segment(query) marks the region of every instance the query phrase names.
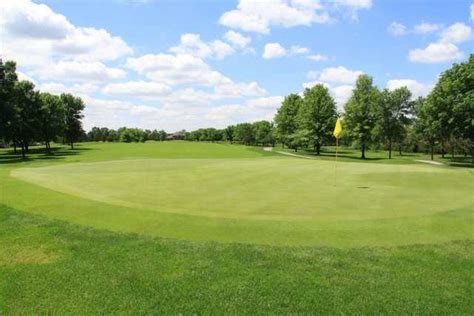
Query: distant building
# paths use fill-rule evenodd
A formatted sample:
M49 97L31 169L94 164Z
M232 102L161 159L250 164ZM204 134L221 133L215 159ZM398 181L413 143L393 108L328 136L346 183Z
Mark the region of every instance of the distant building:
M186 135L186 131L185 130L181 130L173 133L167 134L166 140L184 140Z

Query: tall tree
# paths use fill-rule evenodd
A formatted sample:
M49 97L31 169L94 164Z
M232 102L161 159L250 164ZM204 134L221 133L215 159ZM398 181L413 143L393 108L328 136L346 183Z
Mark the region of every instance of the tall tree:
M311 88L304 91L304 98L298 112L298 126L299 128L307 131L307 134L310 141L314 146L317 155L320 155L321 146L330 139L336 118L336 105L334 100L326 87L321 84L317 84Z
M442 147L442 152L444 155L444 144L452 138L466 141L474 164L474 64L474 54L471 54L469 60L460 64L455 64L449 69L441 74L438 82L428 97L428 102L434 109L437 115L436 121L439 127L439 137Z
M39 113L39 130L41 139L45 142L46 151L49 153L51 152L50 142L56 138L57 136L61 135L64 130L64 108L60 97L49 93L40 93L40 104L41 102Z
M234 129L234 133L235 139L245 144L246 145L251 145L255 143L255 131L254 126L250 123L241 123L236 125Z
M167 139L167 135L166 131L162 130L160 130L159 133L159 140L161 141L165 141Z
M273 134L272 136L273 124L269 122L264 120L262 121L258 121L252 124L254 125L256 142L262 144L263 147L267 144L272 144L273 142Z
M351 97L345 106L345 110L344 119L346 135L348 135L360 144L361 152L361 158L365 159L365 153L367 145L370 141L372 136L372 132L375 122L375 111L378 101L379 93L377 89L373 84L373 81L371 77L367 75L360 75L356 82L356 86Z
M70 94L61 94L61 99L64 106L65 116L65 136L66 140L70 145L73 150L74 148L74 143L78 141L84 132L82 126L82 120L83 116L82 112L85 107L83 100Z
M390 160L392 156L392 146L394 141L398 142L401 148L400 142L401 143L405 135L406 127L410 121L409 116L413 113L412 108L411 93L405 86L392 91L386 89L381 92L378 99L379 101L376 110L376 124L374 130L376 137L382 141L388 143L389 155Z
M288 145L290 139L290 135L294 134L297 129L297 114L303 100L299 95L295 94L291 94L286 96L274 119L276 125L277 131L277 135L283 145Z
M12 101L15 105L13 118L12 121L12 132L15 142L19 142L21 147L22 157L25 158L30 142L34 140L37 136L39 132L39 119L40 107L41 105L39 92L35 90L34 84L28 81L20 81L15 85L14 92L14 96Z
M16 110L16 106L14 101L15 89L18 79L16 72L16 63L12 61L7 61L4 65L0 58L0 137L8 141L13 141L15 146L15 154L16 152L16 143L14 137L14 121Z
M431 160L435 159L434 158L434 154L435 146L440 134L439 122L436 109L430 101L423 98L419 97L415 102L414 106L417 119L415 123L415 128L418 134L428 143L430 150Z
M225 140L229 141L232 144L234 137L234 126L230 125L231 126L227 126L224 130Z

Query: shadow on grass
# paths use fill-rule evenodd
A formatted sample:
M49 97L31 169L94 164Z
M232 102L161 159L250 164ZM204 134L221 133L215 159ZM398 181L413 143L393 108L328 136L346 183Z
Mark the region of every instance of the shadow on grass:
M13 149L3 150L5 151L0 151L0 164L12 164L16 163L36 161L51 160L56 160L65 159L66 157L80 155L84 151L93 150L92 148L82 147L71 149L64 147L52 147L50 153L43 147L34 147L29 149L24 159L21 155L21 151L18 149L16 155Z
M381 157L367 157L363 160L358 153L357 156L353 151L343 150L339 150L337 153L337 157L340 158L355 160L360 161L369 161L388 160L388 156L387 158ZM316 152L312 151L305 151L304 153L307 155L315 157L330 158L335 158L336 156L336 151L334 150L329 150L325 149L327 150L321 150L320 155L317 155Z
M470 168L474 168L474 164L473 163L461 162L452 162L447 164L450 165L448 166L455 167Z

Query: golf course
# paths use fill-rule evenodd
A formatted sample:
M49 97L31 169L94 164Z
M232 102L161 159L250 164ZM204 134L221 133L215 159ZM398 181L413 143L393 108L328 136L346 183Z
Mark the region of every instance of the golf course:
M343 149L338 161L303 154L299 157L284 155L277 149L271 151L258 147L218 143L173 141L137 143L82 143L73 151L59 145L50 156L35 148L26 162L5 149L1 151L0 188L0 311L7 314L29 314L41 311L62 314L117 312L144 312L190 313L195 311L252 313L255 309L275 312L397 313L420 312L469 314L473 307L474 213L474 169L422 163L424 154L409 154L390 160L356 160L357 151ZM380 157L384 152L370 152L371 157Z
M106 1L0 0L0 316L42 315L474 315L474 35L474 0L440 1L329 0L240 0L208 1L110 0Z

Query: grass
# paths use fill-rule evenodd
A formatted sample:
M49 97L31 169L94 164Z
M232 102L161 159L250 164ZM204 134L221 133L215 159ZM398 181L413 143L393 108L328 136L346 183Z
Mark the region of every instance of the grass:
M334 187L334 164L329 160L307 160L265 152L258 148L222 144L169 142L137 144L81 144L75 152L59 147L51 157L35 151L27 161L19 161L7 150L0 151L0 314L52 313L57 314L146 313L250 313L261 312L284 313L403 313L473 314L474 230L473 169L434 166L414 163L421 155L377 161L376 165L344 157L338 167L338 185ZM358 154L348 150L348 155Z

